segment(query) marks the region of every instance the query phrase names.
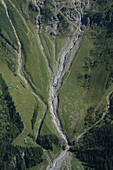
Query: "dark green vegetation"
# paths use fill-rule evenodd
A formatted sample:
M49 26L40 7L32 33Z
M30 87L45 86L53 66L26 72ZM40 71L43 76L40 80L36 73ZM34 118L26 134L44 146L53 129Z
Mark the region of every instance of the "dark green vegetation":
M60 14L62 13L58 13L58 15L57 16L60 22L58 26L58 29L61 34L61 35L67 32L69 25L69 24L63 15Z
M113 1L100 1L92 1L91 9L83 19L83 23L86 25L86 29L84 33L84 38L87 38L88 41L94 45L92 47L87 44L87 50L89 50L86 57L86 52L82 53L84 40L83 41L77 56L81 57L81 52L85 59L85 61L82 60L80 67L78 65L79 73L77 77L76 73L74 76L76 80L78 79L77 85L79 89L83 89L84 94L81 99L79 93L78 98L79 102L86 100L87 104L84 115L83 124L80 120L79 122L83 128L89 127L93 127L79 140L79 143L74 142L70 150L75 153L75 157L79 158L83 163L85 169L108 170L108 169L113 170L113 158L112 154L113 150L113 95L111 94L109 98L110 102L110 106L108 111L106 112L105 106L105 96L109 96L109 92L113 90L112 85L113 87L113 82L112 78L113 72L113 17ZM72 75L72 71L70 77L67 81L67 85L71 80ZM106 116L98 123L102 116L105 112ZM75 126L75 132L78 132L77 127L77 123ZM72 68L76 70L73 62ZM98 122L95 126L91 126L96 122ZM80 60L80 59L75 58L76 62ZM68 135L69 135L69 131L65 128ZM64 90L66 87L64 84ZM88 98L91 100L87 100ZM83 67L82 65L83 62Z
M45 2L44 0L44 6L45 7L41 8L41 15L42 15L41 19L44 24L46 24L50 21L51 17L55 14L52 12L51 6L49 5L51 5L50 1L46 0Z
M17 69L18 65L17 60L17 52L19 52L18 43L4 8L0 3L0 15L2 16L0 20L0 72L3 76L0 77L0 93L1 133L0 138L2 145L1 144L0 162L2 169L9 168L21 169L30 168L38 164L38 168L34 167L34 169L40 169L39 167L44 166L44 170L48 162L48 155L52 162L58 155L61 150L66 148L60 140L52 121L52 117L48 105L50 81L48 66L37 37L36 28L35 29L36 18L39 14L38 8L33 1L22 0L4 0L8 9L8 13L20 42L22 50L22 70L23 74L28 81L33 90L40 98L43 102L42 102L28 90L25 84L19 77L17 73ZM61 122L61 125L69 141L72 146L70 150L74 155L72 168L74 169L75 166L74 159L80 167L82 167L81 162L83 162L84 167L87 169L113 169L112 165L113 159L112 155L113 149L112 143L113 141L113 120L112 115L113 109L113 95L110 96L110 107L108 111L108 101L106 101L113 90L113 5L113 0L92 0L90 10L86 13L82 19L83 29L84 29L83 38L77 54L75 57L70 69L64 77L62 84L63 85L59 92L59 100L58 115ZM56 3L52 0L39 0L38 2L41 10L40 23L40 38L51 69L54 73L56 62L67 38L72 36L72 33L75 28L73 25L75 10L73 6L69 5L71 1L56 1ZM38 148L35 142L34 142L39 123L42 118L45 111L44 103L47 105L47 111L41 124L39 131L39 135L36 141L39 146ZM76 137L90 127L92 127L80 140L77 145L75 142Z
M111 95L110 98L110 107L108 112L104 119L96 126L90 130L89 131L82 139L80 139L79 143L75 145L75 146L71 148L71 151L75 153L75 156L85 163L83 164L87 167L88 167L100 170L102 169L103 170L113 169L113 154L112 156L113 150L113 95Z
M43 152L41 148L37 147L33 148L34 147L26 148L17 146L15 148L11 143L22 131L24 127L18 112L16 112L16 109L14 103L10 94L8 91L8 88L3 78L2 79L2 75L0 75L0 145L0 166L1 170L3 169L7 169L7 167L10 169L24 169L34 166L39 163L43 160L42 158Z
M0 102L3 103L4 112L9 109L11 117L2 114L1 126L0 131L1 130L0 134L4 134L2 141L0 163L1 163L0 168L4 169L9 166L9 169L23 169L30 168L38 164L42 166L43 162L45 167L49 161L43 152L42 147L37 147L37 144L35 142L35 138L39 123L45 111L43 101L47 104L48 100L49 84L49 74L46 61L39 44L37 36L36 27L35 29L36 18L39 12L34 2L23 0L24 1L8 0L3 0L6 4L8 11L9 16L16 31L16 33L21 44L22 71L24 75L28 81L34 92L39 95L42 101L38 100L38 98L31 93L24 83L20 78L17 73L18 64L17 62L19 49L16 36L15 37L14 31L8 18L5 9L0 1L0 12L1 16L0 25L0 72L8 85L8 90L10 93L10 97L8 97L10 101L7 110L6 100L5 103L2 96ZM60 149L57 150L57 145L54 141L59 141L58 137L56 137L56 132L50 128L53 126L52 119L50 119L48 126L44 121L44 127L48 132L50 136L50 145L52 145L51 158L52 159L59 153ZM48 52L47 48L47 52L50 58L54 54L53 50ZM46 36L47 43L50 42L52 48L53 48L52 44ZM40 132L45 134L45 129ZM50 111L48 114L50 118ZM15 109L14 104L16 107Z
M20 114L16 112L16 107L15 109L14 102L13 103L12 98L9 93L8 90L8 88L3 78L2 79L2 75L0 75L0 107L1 105L0 109L1 123L1 136L0 140L3 141L7 141L11 142L13 139L17 137L17 135L21 133L23 129L23 124L19 115Z
M53 135L42 135L44 136L39 136L36 141L36 143L43 147L45 149L49 150L53 150L53 148L52 144L60 146L59 140L58 140L57 136Z
M38 113L38 105L34 110L32 119L31 120L32 129L34 129L34 125L36 121Z
M26 19L30 19L35 25L36 23L36 19L38 11L36 6L31 2L29 2L28 7L28 11L29 17Z
M100 119L102 115L105 111L106 103L106 97L112 89L112 85L113 81L112 79L113 69L113 32L112 28L113 20L113 3L112 1L108 3L103 1L100 6L100 2L96 1L92 1L91 9L89 11L83 18L83 24L86 24L83 37L80 48L78 52L70 69L70 73L67 73L64 79L65 83L60 91L59 96L59 117L61 121L62 125L66 132L68 137L71 141L74 140L75 136L83 131L87 127L92 125ZM98 21L101 14L103 19L103 20ZM100 15L98 14L100 10ZM98 17L96 18L97 13ZM67 79L66 81L66 77L68 77Z
M41 147L29 147L31 148L26 148L25 151L25 158L24 156L25 160L25 163L27 168L33 167L34 166L38 164L43 161L42 154L43 156L43 151Z
M61 3L61 7L59 3L60 2L55 2L50 0L43 0L43 3L39 2L41 7L40 9L41 15L41 22L44 30L47 25L50 26L50 25L53 26L56 22L57 20L57 28L58 34L65 36L65 35L69 30L70 32L70 27L69 29L70 24L66 15L68 14L65 14L65 17L63 13L68 5L68 3L71 3L67 0L66 0L62 2ZM54 30L53 33L50 29L51 33L49 34L54 35ZM60 6L60 11L59 9ZM58 3L58 5L56 4Z
M15 73L16 71L16 67L17 61L16 54L13 50L13 49L18 50L18 48L16 38L13 33L13 30L7 17L5 13L5 11L4 7L0 5L0 17L1 15L0 24L0 59L2 62L6 62L9 68ZM8 24L8 28L7 30L7 26ZM3 16L5 17L2 17Z

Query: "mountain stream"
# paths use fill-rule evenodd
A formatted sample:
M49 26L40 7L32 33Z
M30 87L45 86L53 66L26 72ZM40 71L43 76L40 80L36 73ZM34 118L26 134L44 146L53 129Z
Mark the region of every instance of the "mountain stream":
M56 169L56 167L60 160L65 156L68 151L70 147L68 143L68 142L67 138L60 125L60 122L57 115L58 99L57 100L58 94L58 92L61 86L62 80L64 76L69 69L75 55L79 47L79 46L81 39L81 12L77 10L76 6L75 5L76 10L78 13L78 24L77 28L74 33L72 37L73 38L68 38L67 42L64 46L61 51L57 62L55 74L54 75L52 74L50 69L48 68L50 72L51 77L50 90L49 104L51 113L52 114L53 122L56 128L56 129L61 137L65 142L65 150L60 153L60 154L47 169L52 170ZM21 44L15 28L9 16L6 4L5 4L4 0L1 0L2 3L5 9L6 13L7 16L13 29L15 37L16 37L19 49L20 50L16 51L18 56L18 73L19 77L23 80L25 84L34 96L38 98L38 100L44 104L45 110L41 120L40 119L38 130L40 127L41 121L43 120L47 110L47 106L45 104L40 98L37 94L35 94L27 81L22 73L22 67L21 48ZM90 129L94 126L96 125L94 124L94 125L76 138L75 143L77 143L80 138ZM40 15L40 13L37 18L37 20L39 19ZM46 57L47 64L49 68L48 62ZM75 0L73 2L74 6L75 4ZM41 43L39 35L38 38ZM82 3L80 2L82 1L78 0L79 3ZM107 100L108 102L108 106L109 104L109 100ZM38 133L37 131L37 135L38 137ZM43 45L41 44L40 44L41 46ZM102 119L104 117L103 115ZM24 22L25 24L25 19ZM105 116L105 113L104 114Z

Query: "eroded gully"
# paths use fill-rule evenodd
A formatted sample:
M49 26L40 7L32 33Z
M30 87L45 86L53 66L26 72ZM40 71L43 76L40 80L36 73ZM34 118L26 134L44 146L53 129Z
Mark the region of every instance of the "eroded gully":
M66 154L70 147L68 143L68 142L67 138L62 129L60 125L60 122L57 115L57 110L58 102L57 98L59 89L60 89L63 76L64 76L69 69L75 55L79 47L79 45L81 38L81 14L78 10L78 16L77 21L78 19L78 24L77 28L72 37L67 40L67 42L64 47L61 51L57 62L56 69L55 73L54 74L52 73L48 63L48 60L45 54L44 49L41 42L39 34L40 32L40 9L37 4L37 6L39 13L37 17L37 32L39 41L44 55L48 65L48 67L51 77L50 94L49 103L51 114L52 114L53 122L58 132L61 137L65 142L65 146L66 146L65 150L61 152L59 156L53 162L47 169L51 169L50 170L54 169L59 160L61 160Z
M38 134L41 124L41 123L43 120L47 111L47 107L43 101L42 101L38 95L34 93L34 92L30 86L28 82L25 78L24 75L23 76L21 69L22 71L22 61L21 52L22 52L21 48L21 44L18 36L16 32L16 30L12 22L12 21L9 16L6 4L5 4L4 0L1 0L2 3L5 9L6 13L7 16L14 32L14 34L17 40L19 50L18 48L18 52L17 50L16 52L18 56L18 73L19 77L23 80L26 86L35 97L42 103L43 103L44 107L44 112L41 119L39 120L38 131L37 129L36 139L38 135ZM27 25L26 23L25 25ZM24 21L25 23L25 20ZM28 30L29 32L29 29Z
M62 80L62 79L65 74L69 69L75 55L79 47L80 42L81 38L81 13L78 11L77 10L76 6L75 8L78 13L79 18L78 19L78 26L74 34L73 33L73 38L66 43L60 53L57 63L56 67L56 71L54 75L52 74L50 74L51 76L50 96L49 101L50 110L53 118L53 122L57 130L61 137L65 142L66 146L65 150L60 153L60 154L47 169L51 170L58 169L56 168L58 165L60 160L65 156L68 151L70 147L66 136L63 131L60 125L60 122L57 115L58 99L57 100L58 94L58 92L61 86ZM102 118L89 128L78 136L76 137L75 142L76 143L78 143L79 139L84 135L92 128L99 123L103 119L107 112L104 112ZM40 30L39 22L37 22L38 28L38 36L41 47L44 53L45 54L43 46L42 46L39 34ZM38 14L37 21L38 21L40 17L40 10L38 6L39 12L39 16ZM109 96L106 97L108 106L106 107L109 107L109 102L108 98ZM52 72L51 71L49 65L48 66L50 73ZM46 55L45 56L48 64L48 61ZM81 3L80 1L77 2ZM73 3L75 2L74 0ZM73 51L74 49L74 53Z
M78 21L78 26L74 34L73 33L73 38L69 40L67 45L66 45L64 49L61 50L60 56L57 62L56 71L54 75L52 74L51 73L51 77L50 96L49 100L50 110L53 118L53 122L58 132L62 138L65 142L66 146L66 149L60 153L60 154L53 162L50 166L49 169L51 170L55 169L55 167L59 160L63 158L66 154L70 147L68 144L68 141L60 125L60 122L57 116L57 112L58 100L57 101L58 92L61 86L62 79L65 74L69 69L75 55L79 47L81 32L81 28L80 30L81 24L81 13L78 11L79 16ZM44 104L45 109L44 114L42 118L43 119L45 114L47 110L47 106L43 102L38 95L35 94L27 81L24 76L23 76L21 71L22 67L21 48L21 44L17 35L16 30L9 16L6 4L5 4L4 0L1 0L2 3L5 9L6 13L7 16L13 29L14 33L18 43L19 49L17 53L18 55L18 73L19 77L23 80L25 84L31 92L38 100ZM87 131L81 134L77 137L75 142L79 142L78 141L89 129ZM46 59L48 66L49 66L47 58ZM109 101L108 99L108 103L109 105ZM37 16L40 17L40 15ZM41 38L39 37L38 37L39 39ZM104 117L103 115L102 119ZM98 123L97 121L96 125ZM49 71L51 72L50 69ZM37 135L38 137L38 132ZM41 120L40 121L41 123ZM94 128L94 125L93 126Z

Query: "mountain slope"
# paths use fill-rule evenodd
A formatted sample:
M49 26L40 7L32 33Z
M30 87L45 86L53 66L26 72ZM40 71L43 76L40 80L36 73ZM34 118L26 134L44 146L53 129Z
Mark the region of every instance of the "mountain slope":
M23 131L19 132L12 140L7 142L12 147L8 151L14 153L5 160L6 164L18 169L32 168L35 169L47 169L64 168L77 169L77 167L85 168L104 169L112 169L112 115L113 69L113 61L112 57L113 53L113 31L112 27L113 23L113 4L112 0L107 1L93 0L92 1L86 0L83 1L79 0L70 1L72 0L40 0L36 1L30 0L19 1L13 0L0 0L0 7L1 14L0 27L0 72L7 85L9 94L10 94L23 123ZM4 169L4 160L2 156L2 165ZM39 155L40 159L38 160L35 154ZM102 148L99 144L103 141ZM110 143L107 145L107 137ZM108 150L111 145L111 151ZM99 142L98 132L100 137ZM34 148L37 148L36 153ZM6 150L1 152L6 153ZM94 161L94 155L96 158ZM110 135L107 134L109 131ZM19 163L20 158L21 162Z

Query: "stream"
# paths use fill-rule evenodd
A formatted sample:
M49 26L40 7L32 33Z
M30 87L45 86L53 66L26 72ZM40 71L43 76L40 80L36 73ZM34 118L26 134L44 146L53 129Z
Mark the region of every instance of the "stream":
M67 138L62 129L60 125L60 122L57 115L58 99L57 99L59 88L60 90L62 80L64 76L69 69L74 57L76 52L77 52L78 48L78 46L75 53L70 58L70 53L71 53L73 48L79 40L79 37L81 33L81 14L78 10L79 17L78 26L75 32L74 33L73 37L68 43L67 47L66 47L62 50L57 62L56 71L54 75L53 74L50 68L48 60L42 44L41 41L39 33L40 35L40 9L38 5L37 4L37 0L35 3L38 9L39 13L36 20L37 34L39 42L47 63L51 79L50 90L49 105L51 114L53 119L52 119L56 129L58 132L60 136L65 142L65 146L66 146L65 150L60 153L60 154L47 169L52 170L54 169L59 160L63 158L66 154L70 147L68 144L68 142ZM67 65L65 64L68 63ZM74 1L73 3L75 3Z
M22 73L22 62L21 51L22 53L21 48L21 44L18 36L16 32L16 30L9 16L6 4L5 4L4 0L1 0L2 3L5 9L6 13L6 14L13 29L15 37L16 37L19 49L17 52L16 50L16 52L18 56L18 75L24 82L26 86L35 97L42 103L43 103L44 107L44 112L41 119L39 121L38 129L36 134L36 138L35 139L37 138L38 134L41 124L42 123L47 111L47 106L45 104L36 93L35 94L28 82L25 78L23 74ZM28 30L29 30L29 29L27 26ZM25 24L25 19L24 22ZM25 25L27 25L26 23Z
M50 94L50 100L49 98L50 110L53 118L53 122L57 130L61 137L65 142L66 146L65 150L61 152L59 156L53 161L52 165L50 165L50 169L48 170L53 170L60 159L61 159L65 156L68 151L70 147L68 143L68 142L67 138L62 129L60 125L60 122L57 115L58 99L57 100L58 94L58 92L61 86L61 83L64 76L69 69L74 57L74 55L71 59L71 60L69 59L71 51L76 44L77 41L79 41L79 37L81 33L81 15L79 11L77 11L79 14L79 23L78 27L75 32L73 36L74 37L70 44L68 45L67 49L64 50L61 55L59 59L55 75L52 82L51 81ZM68 64L66 67L67 62L66 62L68 59Z
M68 151L70 147L66 136L63 131L60 125L60 122L57 115L58 99L57 100L58 94L58 92L61 86L61 83L64 76L69 69L75 55L79 47L79 37L81 34L81 13L78 11L77 11L79 15L78 22L78 26L74 34L73 33L73 38L70 40L68 46L62 51L58 60L57 63L55 75L50 74L51 76L50 92L49 105L53 120L53 122L58 132L61 137L65 142L65 146L66 146L65 150L61 152L59 156L54 160L49 169L52 170L54 169L59 160L65 156ZM17 52L18 56L18 73L19 77L23 80L25 84L32 94L37 97L39 101L40 101L44 104L45 110L41 120L40 121L38 129L40 128L41 121L42 121L45 116L47 110L47 106L45 104L40 98L39 96L34 93L28 82L23 75L21 69L22 71L22 67L21 48L21 44L15 28L9 16L6 4L5 4L4 0L1 0L2 3L5 9L6 13L7 16L13 29L15 36L16 37L19 49L19 52ZM75 48L75 47L78 42L78 45L76 50L73 54L73 48ZM37 20L40 16L40 13L37 18ZM38 37L40 41L40 37L38 35ZM37 132L37 137L38 135L38 130ZM80 1L77 2L81 3ZM80 135L79 139L81 137ZM42 46L41 43L40 45ZM49 67L48 69L50 70ZM48 62L47 63L48 65Z

